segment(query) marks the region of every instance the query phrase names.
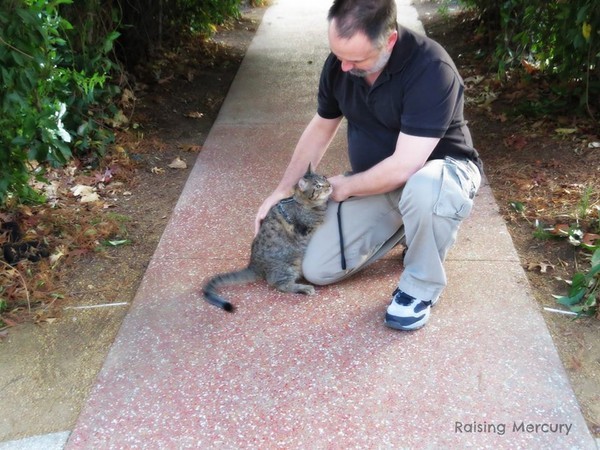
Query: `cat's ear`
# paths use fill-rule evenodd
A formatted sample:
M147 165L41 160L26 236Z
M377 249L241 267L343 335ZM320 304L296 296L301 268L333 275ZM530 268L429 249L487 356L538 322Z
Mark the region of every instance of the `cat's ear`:
M306 174L304 175L306 176L311 174L312 172L312 164L310 161L309 163Z
M305 178L301 178L298 182L298 186L301 191L305 191L308 185L308 183Z

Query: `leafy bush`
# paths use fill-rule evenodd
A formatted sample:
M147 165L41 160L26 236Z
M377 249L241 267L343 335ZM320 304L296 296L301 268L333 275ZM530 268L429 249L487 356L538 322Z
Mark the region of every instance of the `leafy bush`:
M168 43L175 45L179 41L182 34L200 34L209 36L213 34L216 29L215 25L221 24L230 18L240 16L239 6L242 0L164 0L160 2L153 0L118 0L122 21L120 27L123 37L119 41L119 56L124 64L129 68L133 68L141 61L147 60L152 57L156 49L164 46Z
M596 0L549 1L545 0L462 0L462 3L477 10L480 16L482 26L489 35L497 36L495 57L501 75L510 67L521 66L528 70L554 76L556 80L554 87L561 90L563 96L574 95L592 112L592 99L596 99L600 92L600 10Z
M578 313L579 315L596 316L600 318L599 314L598 301L600 298L600 248L597 247L591 258L591 266L588 271L578 272L573 276L568 292L566 296L556 296L557 302L568 307L574 312Z
M0 116L0 167L0 205L11 195L23 200L35 201L40 199L29 185L30 175L43 176L43 164L57 165L64 164L73 156L73 150L86 151L93 147L93 143L85 140L98 128L84 126L95 120L94 114L90 114L90 108L97 103L100 96L97 89L105 83L111 64L105 56L116 36L114 33L106 36L97 60L82 65L68 39L76 34L69 22L60 15L59 8L72 0L7 0L0 5Z
M45 165L62 165L74 156L94 160L101 156L115 137L108 124L115 124L115 116L124 117L113 100L119 91L117 74L122 63L131 68L141 58L151 56L153 47L160 46L164 35L178 37L181 32L212 33L216 25L231 17L238 17L240 0L87 0L74 3L70 0L3 0L0 4L0 207L11 197L24 201L38 201L42 199L30 186L31 175L41 179Z

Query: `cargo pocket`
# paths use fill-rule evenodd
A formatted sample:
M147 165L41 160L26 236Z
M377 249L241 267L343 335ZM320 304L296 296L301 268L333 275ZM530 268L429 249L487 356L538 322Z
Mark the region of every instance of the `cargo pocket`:
M446 157L442 170L442 180L439 195L433 209L434 214L444 217L451 218L457 220L462 220L470 215L473 205L473 200L480 183L480 174L475 172L478 169L470 167L472 164L466 161L458 161L452 158Z

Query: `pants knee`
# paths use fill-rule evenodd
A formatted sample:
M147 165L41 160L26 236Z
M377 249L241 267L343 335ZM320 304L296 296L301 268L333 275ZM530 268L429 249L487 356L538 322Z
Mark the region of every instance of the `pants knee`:
M400 212L404 215L409 211L416 212L420 212L423 214L431 214L439 194L440 184L440 173L433 167L426 167L410 177L403 189L399 205ZM434 165L430 162L428 166Z
M315 285L322 286L331 284L343 277L338 274L329 274L324 272L320 266L320 265L310 261L304 260L302 267L302 271L304 279L310 283Z

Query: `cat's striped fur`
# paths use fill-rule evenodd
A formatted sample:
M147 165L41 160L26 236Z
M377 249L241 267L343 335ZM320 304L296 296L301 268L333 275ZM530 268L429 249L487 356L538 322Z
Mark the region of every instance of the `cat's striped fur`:
M204 285L203 292L205 299L210 303L231 312L235 307L218 293L219 287L235 284L241 284L263 279L270 285L283 292L303 293L309 295L314 294L314 286L307 284L300 284L296 281L302 277L301 263L310 238L316 229L324 220L327 202L332 190L331 185L325 177L312 171L309 164L308 170L294 188L293 196L283 200L271 208L261 225L258 233L252 243L250 261L246 269L220 274L213 277Z

